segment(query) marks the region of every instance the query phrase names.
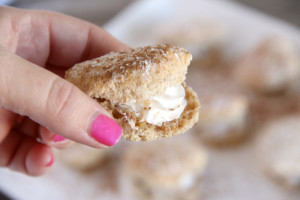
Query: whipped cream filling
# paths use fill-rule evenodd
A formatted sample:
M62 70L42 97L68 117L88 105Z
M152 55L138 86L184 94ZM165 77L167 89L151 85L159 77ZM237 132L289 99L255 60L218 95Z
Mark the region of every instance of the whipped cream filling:
M138 104L134 101L127 103L117 105L121 108L128 109L134 112L138 118L139 122L145 121L150 124L161 126L163 122L171 121L175 119L178 119L183 111L187 104L185 97L185 90L182 84L178 84L177 86L167 88L164 94L158 95L150 98L150 105Z

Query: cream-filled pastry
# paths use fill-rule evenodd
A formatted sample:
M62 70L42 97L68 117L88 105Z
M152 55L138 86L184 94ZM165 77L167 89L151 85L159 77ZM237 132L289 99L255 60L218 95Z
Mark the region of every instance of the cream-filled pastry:
M218 68L213 68L209 67L205 68L191 68L190 72L188 75L188 84L192 85L197 93L200 101L202 105L199 114L199 119L195 127L197 130L199 138L207 144L220 145L230 145L241 141L249 135L249 130L250 108L250 103L247 97L242 90L241 90L232 77L232 68L228 66L223 66Z
M245 55L238 63L236 69L236 78L240 84L249 89L257 92L266 93L272 93L281 92L287 89L299 78L300 74L300 67L299 56L290 41L284 38L276 37L271 37L261 42L254 50Z
M141 141L152 140L164 137L169 137L183 132L192 127L198 119L198 114L200 105L196 95L193 90L185 85L185 77L187 72L187 68L192 58L191 54L184 49L175 46L164 44L160 44L155 46L140 47L135 49L128 49L123 51L110 53L101 57L90 60L77 64L66 72L66 79L73 83L90 96L96 99L103 107L107 109L123 128L123 138L133 141Z
M197 193L208 162L208 156L205 150L198 144L186 139L182 139L176 140L172 139L168 140L163 140L151 143L141 144L133 144L124 149L122 156L122 173L131 183L137 195L142 199L149 199L153 200L166 199L197 199Z
M257 154L260 160L265 171L272 177L280 183L290 188L300 188L300 136L299 132L300 126L300 115L292 115L273 120L273 121L266 124L259 132L259 136L257 140Z
M205 141L214 144L227 144L236 142L245 137L248 133L246 129L248 123L249 117L249 104L247 99L241 95L229 94L218 94L212 95L202 99L203 105L202 109L199 116L199 120L197 124L197 129L198 127L200 137Z

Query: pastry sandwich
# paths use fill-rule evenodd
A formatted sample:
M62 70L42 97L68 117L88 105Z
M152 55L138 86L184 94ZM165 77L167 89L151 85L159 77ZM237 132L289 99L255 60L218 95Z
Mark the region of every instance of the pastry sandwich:
M77 64L66 72L65 78L74 84L87 94L98 101L106 110L108 110L123 128L123 138L133 141L145 141L154 140L163 137L170 137L183 132L192 127L198 119L198 114L200 105L196 95L192 89L186 86L184 81L186 76L188 66L192 58L191 54L184 49L175 46L164 44L142 47L124 50L119 52L112 52L101 57L90 60Z

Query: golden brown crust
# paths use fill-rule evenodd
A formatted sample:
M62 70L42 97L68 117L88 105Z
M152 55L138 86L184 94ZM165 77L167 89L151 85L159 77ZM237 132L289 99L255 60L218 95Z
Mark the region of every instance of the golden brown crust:
M199 114L200 106L197 96L194 91L190 88L185 86L187 105L180 117L180 118L173 120L169 122L165 122L160 126L153 125L146 122L138 122L134 113L126 113L126 115L122 115L120 110L113 104L107 100L99 100L99 103L106 109L111 112L114 117L123 128L123 138L127 140L134 141L149 141L161 138L174 136L186 131L194 125L198 119Z
M123 51L110 53L101 57L90 60L77 64L66 72L65 78L74 84L91 97L108 99L113 102L124 103L134 100L138 103L142 103L143 101L148 99L152 96L163 93L168 87L177 85L185 80L185 76L187 72L187 68L192 58L191 54L184 49L170 45L160 44L159 45L142 47L134 49L128 49ZM134 85L134 91L132 88Z

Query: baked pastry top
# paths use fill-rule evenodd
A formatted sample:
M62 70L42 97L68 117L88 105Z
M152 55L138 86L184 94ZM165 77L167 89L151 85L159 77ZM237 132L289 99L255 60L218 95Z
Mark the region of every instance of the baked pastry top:
M134 49L128 49L123 51L110 53L101 57L90 60L77 64L66 72L65 78L70 81L90 96L92 97L108 99L113 102L126 103L134 100L139 104L153 96L164 93L168 87L177 85L185 80L185 76L187 72L187 67L192 58L191 54L184 49L166 44L158 44L160 45L141 47Z

